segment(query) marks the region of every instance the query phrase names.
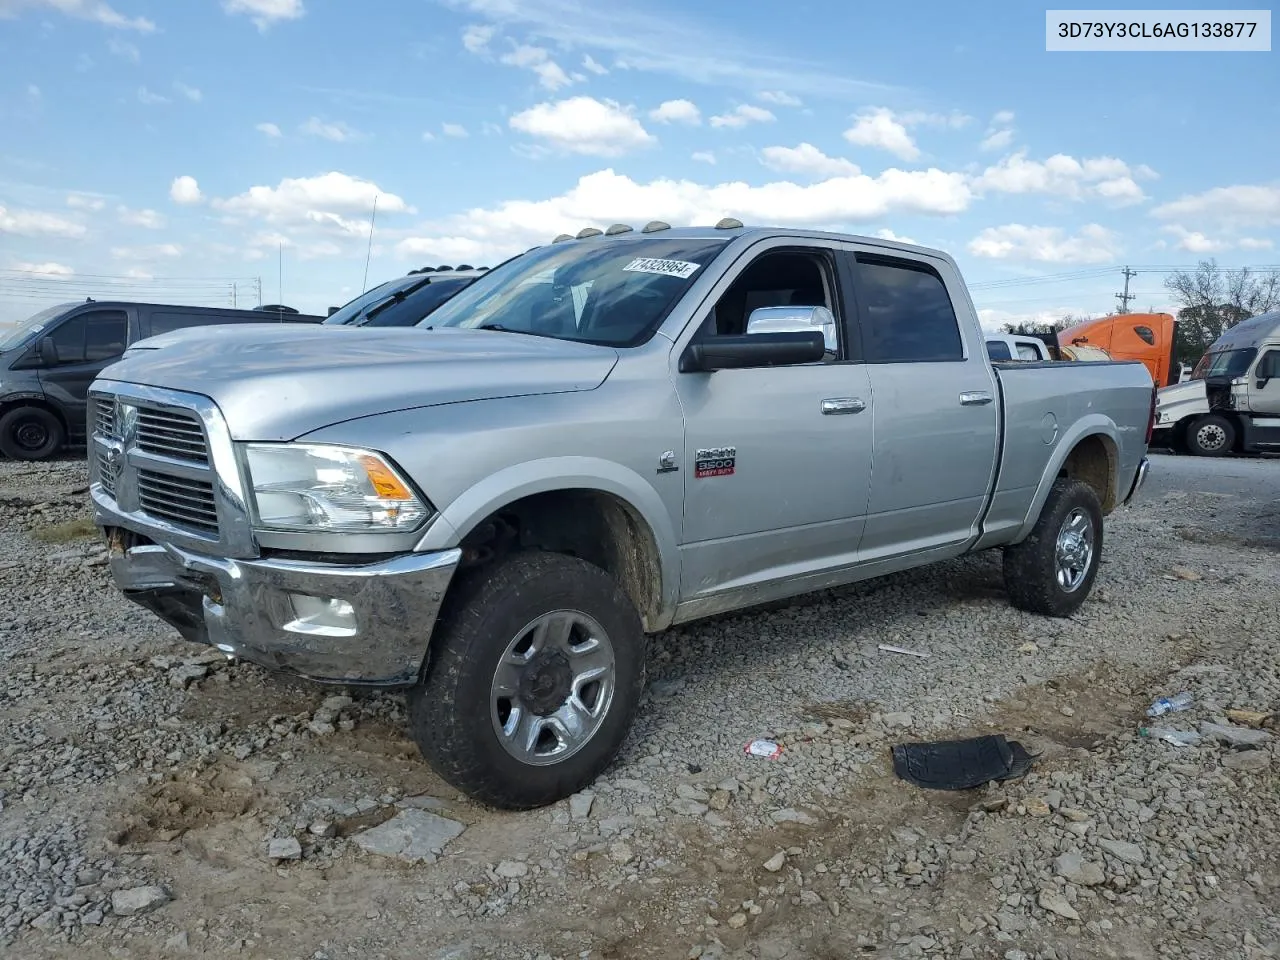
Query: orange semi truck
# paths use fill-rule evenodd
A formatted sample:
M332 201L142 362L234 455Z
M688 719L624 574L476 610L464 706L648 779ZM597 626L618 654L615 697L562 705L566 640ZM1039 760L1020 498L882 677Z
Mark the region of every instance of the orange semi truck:
M1102 349L1113 360L1139 360L1147 367L1157 388L1177 381L1177 369L1173 363L1175 318L1167 313L1143 314L1127 313L1113 315L1075 325L1058 332L1057 337L1059 347L1092 347Z

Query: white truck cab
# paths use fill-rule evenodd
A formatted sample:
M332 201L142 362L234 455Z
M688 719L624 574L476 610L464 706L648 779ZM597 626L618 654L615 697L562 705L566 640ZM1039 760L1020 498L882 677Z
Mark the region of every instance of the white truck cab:
M1013 360L1033 362L1050 361L1052 358L1045 343L1036 337L1010 334L993 334L987 333L985 340L988 357L992 360Z
M1160 389L1158 397L1158 415L1155 444L1163 442L1202 457L1280 450L1280 311L1274 311L1243 321L1222 334L1199 361L1188 380Z

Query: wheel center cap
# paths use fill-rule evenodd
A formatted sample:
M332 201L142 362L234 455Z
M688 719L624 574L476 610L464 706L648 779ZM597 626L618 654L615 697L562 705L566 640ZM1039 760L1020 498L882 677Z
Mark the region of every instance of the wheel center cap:
M530 711L539 716L549 716L563 705L572 690L573 672L567 656L559 650L538 653L521 674L518 693L521 700Z

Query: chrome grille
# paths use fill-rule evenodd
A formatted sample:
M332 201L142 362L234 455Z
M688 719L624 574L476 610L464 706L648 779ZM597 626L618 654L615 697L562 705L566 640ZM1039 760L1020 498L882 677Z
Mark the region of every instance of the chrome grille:
M137 474L137 485L140 508L148 514L187 528L217 535L218 521L214 488L211 482L170 475L147 469L140 469Z
M196 417L178 411L139 406L138 413L136 445L138 449L154 454L199 463L208 463L208 449L202 426Z
M106 453L100 449L96 454L98 467L97 478L104 492L113 498L116 496L115 474L108 463Z
M115 403L109 398L98 398L95 402L95 430L103 436L115 436Z

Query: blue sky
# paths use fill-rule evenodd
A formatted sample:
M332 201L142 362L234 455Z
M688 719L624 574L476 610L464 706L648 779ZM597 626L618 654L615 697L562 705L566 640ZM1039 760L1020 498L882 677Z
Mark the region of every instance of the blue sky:
M954 254L987 321L1105 311L1113 306L1122 264L1166 269L1212 255L1227 265L1280 263L1279 69L1275 53L1046 53L1043 6L810 2L613 3L609 0L184 0L0 0L0 323L15 321L49 303L91 295L189 302L255 301L259 276L266 303L278 300L277 251L283 246L283 300L317 313L360 292L373 198L379 203L369 284L425 264L491 264L566 230L615 222L710 223L727 214L751 223L808 225L907 238ZM1138 275L1134 309L1167 306L1160 272Z

